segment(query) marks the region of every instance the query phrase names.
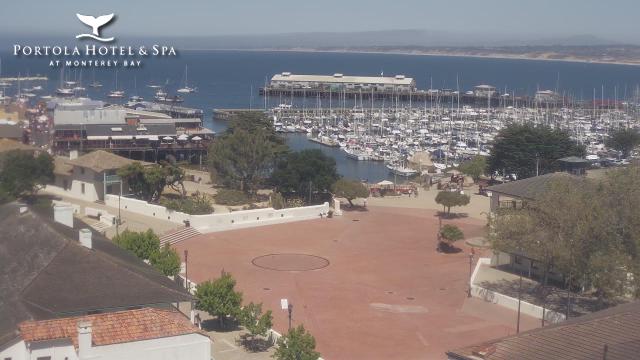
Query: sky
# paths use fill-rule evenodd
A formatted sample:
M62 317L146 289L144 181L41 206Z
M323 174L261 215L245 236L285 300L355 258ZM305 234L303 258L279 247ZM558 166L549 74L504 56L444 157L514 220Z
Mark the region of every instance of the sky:
M82 26L75 17L76 12L91 15L115 13L118 17L110 29L116 36L205 36L263 34L302 32L342 32L405 29L421 29L456 33L491 34L508 34L511 38L523 35L537 36L541 38L580 35L593 35L610 40L639 42L635 39L640 29L640 22L636 19L640 11L640 0L446 0L328 0L316 1L294 0L118 0L89 1L67 0L2 0L0 7L0 35L57 35L76 34Z

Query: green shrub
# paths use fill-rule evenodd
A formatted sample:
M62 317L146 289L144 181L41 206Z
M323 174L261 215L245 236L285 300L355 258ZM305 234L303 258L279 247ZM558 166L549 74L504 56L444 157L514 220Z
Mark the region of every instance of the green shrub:
M277 192L275 192L271 194L270 200L270 204L272 208L276 209L276 210L285 208L286 204L286 202L284 198L281 193Z
M221 205L236 206L246 204L248 203L250 199L244 192L236 190L222 189L214 196L216 203Z
M196 192L193 196L174 199L162 198L160 202L162 206L164 206L170 210L182 212L193 215L198 215L211 214L214 210L209 199L206 195L199 192Z

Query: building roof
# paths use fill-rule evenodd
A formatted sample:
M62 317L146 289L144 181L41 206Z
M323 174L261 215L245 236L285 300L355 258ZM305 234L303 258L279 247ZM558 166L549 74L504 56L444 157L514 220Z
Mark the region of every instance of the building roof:
M557 160L560 162L570 163L581 164L588 164L591 162L590 161L579 157L573 156L562 158Z
M95 172L102 172L108 170L114 170L136 162L136 161L102 150L96 150L69 161L68 159L67 164L90 169Z
M581 178L562 172L553 173L542 175L521 180L513 181L488 187L485 189L488 191L516 198L534 200L546 190L553 180L560 179L575 179L577 182Z
M625 304L542 328L464 348L453 350L447 353L450 359L469 360L509 360L513 359L542 360L554 359L556 360L599 359L616 360L637 359L640 352L640 302ZM605 345L608 351L604 357Z
M31 146L15 140L3 138L0 138L0 153L5 152L16 150L29 151L36 151L39 149L38 148Z
M69 164L70 159L66 157L60 156L56 156L54 159L54 174L61 175L70 175L73 170L73 166L70 162Z
M283 73L274 75L271 80L277 82L318 82L342 84L348 83L361 84L395 85L401 85L406 86L413 85L414 81L413 78L405 77L402 75L398 75L394 77L385 77L381 76L377 77L353 76L345 76L341 74L329 75L299 75L287 73Z
M140 309L82 316L37 321L29 320L19 324L20 335L25 342L70 339L76 348L78 347L78 322L91 322L92 335L92 345L99 346L139 341L197 333L207 336L205 332L201 331L190 323L186 317L177 311L153 308Z
M17 125L7 124L0 124L0 138L6 138L22 140L24 131L20 126Z
M66 316L72 316L98 310L115 310L136 306L164 305L182 301L189 301L193 298L182 287L98 233L92 231L92 250L80 245L78 238L78 230L89 227L76 219L74 229L52 221L51 209L43 210L33 208L21 215L17 202L0 206L0 296L0 345L15 338L18 324L27 320L42 320Z
M67 109L59 107L54 110L54 125L61 125L86 124L126 124L126 112L124 109L84 108L79 108Z

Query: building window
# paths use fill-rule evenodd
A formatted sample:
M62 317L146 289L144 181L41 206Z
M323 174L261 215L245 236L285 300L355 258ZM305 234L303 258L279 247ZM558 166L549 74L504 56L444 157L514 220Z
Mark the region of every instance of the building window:
M68 190L68 180L64 179L63 182L63 187L65 191Z
M81 193L84 194L85 194L85 185L83 182L81 185Z
M84 168L80 168L80 173L83 174L85 173L85 169Z
M519 256L515 256L514 261L514 263L518 265L522 265L522 258Z

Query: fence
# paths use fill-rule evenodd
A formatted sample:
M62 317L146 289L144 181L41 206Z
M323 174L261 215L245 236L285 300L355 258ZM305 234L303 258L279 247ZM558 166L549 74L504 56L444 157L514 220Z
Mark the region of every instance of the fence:
M104 202L108 206L135 213L183 225L187 222L200 232L207 233L237 229L267 225L320 218L329 212L329 203L313 206L283 209L278 210L271 208L258 209L232 212L221 214L193 215L171 210L159 205L150 204L144 201L107 194Z
M490 266L491 262L491 258L480 258L477 263L471 278L471 292L472 296L482 299L507 308L516 311L518 310L518 299L490 290L475 284L476 276L482 265ZM539 306L524 301L520 301L520 309L521 313L531 316L537 319L542 319L543 313L543 308ZM548 309L544 310L545 321L553 323L559 322L565 320L565 315Z

